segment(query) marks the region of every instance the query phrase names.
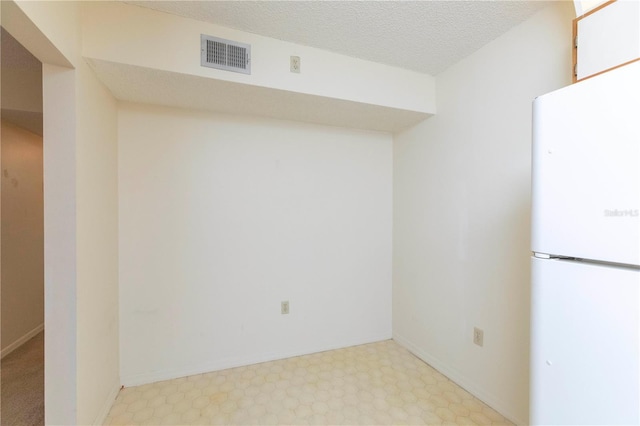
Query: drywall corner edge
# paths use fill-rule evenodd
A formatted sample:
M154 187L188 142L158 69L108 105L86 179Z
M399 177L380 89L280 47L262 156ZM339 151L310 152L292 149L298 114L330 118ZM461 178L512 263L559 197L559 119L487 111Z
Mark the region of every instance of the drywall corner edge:
M108 396L105 400L103 405L100 410L93 424L93 425L98 426L104 424L107 417L111 408L116 400L119 393L121 389L121 386L117 381L113 386Z
M455 383L514 423L518 425L528 424L528 422L515 416L506 403L496 396L487 392L457 370L448 366L437 358L419 349L417 345L410 340L399 334L394 332L393 335L393 340L408 350L413 354Z

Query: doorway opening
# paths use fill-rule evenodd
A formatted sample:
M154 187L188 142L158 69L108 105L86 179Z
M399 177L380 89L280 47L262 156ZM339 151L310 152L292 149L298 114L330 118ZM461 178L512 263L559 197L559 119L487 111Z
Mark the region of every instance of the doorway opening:
M44 225L42 64L2 27L0 57L2 91L0 120L2 125L0 136L1 184L0 217L1 227L0 272L1 318L0 322L1 374L0 412L3 424L44 424Z

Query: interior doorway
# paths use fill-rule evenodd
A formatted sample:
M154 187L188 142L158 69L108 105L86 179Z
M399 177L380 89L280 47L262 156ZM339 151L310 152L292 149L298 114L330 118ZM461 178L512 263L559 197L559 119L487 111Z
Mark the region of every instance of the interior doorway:
M76 199L76 144L77 140L76 71L70 59L62 53L52 36L58 41L68 41L65 25L71 25L79 5L74 2L16 2L10 0L2 0L0 10L2 27L42 63L42 98L44 197L44 320L46 331L44 342L45 379L44 400L46 424L77 424L77 323L76 319L77 303L76 281L77 269L76 244L77 240ZM65 44L71 58L76 52L69 45ZM62 39L58 31L64 27Z
M2 351L0 412L2 424L44 424L44 223L42 63L2 28L0 57L2 94L0 152L2 185L0 206L1 238L0 290L1 302L0 340Z

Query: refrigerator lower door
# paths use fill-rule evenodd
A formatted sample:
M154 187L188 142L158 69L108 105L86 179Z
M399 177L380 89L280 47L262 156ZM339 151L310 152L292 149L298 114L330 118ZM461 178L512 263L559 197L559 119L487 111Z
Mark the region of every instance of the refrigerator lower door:
M577 424L640 424L639 384L640 380L639 321L640 271L636 269L611 267L586 263L548 259L540 259L533 257L532 262L532 295L530 405L530 424L544 425Z

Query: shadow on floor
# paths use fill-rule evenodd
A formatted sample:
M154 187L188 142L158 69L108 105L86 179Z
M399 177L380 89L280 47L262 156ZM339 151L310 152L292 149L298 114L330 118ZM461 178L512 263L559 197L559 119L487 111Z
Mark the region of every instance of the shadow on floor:
M5 357L1 362L0 424L4 426L15 425L44 425L44 332L41 332L23 345Z

